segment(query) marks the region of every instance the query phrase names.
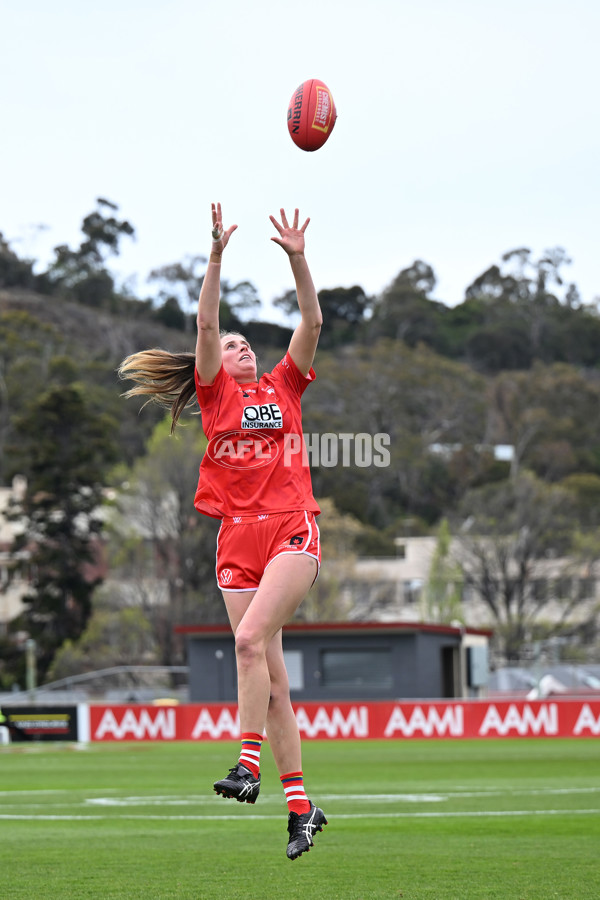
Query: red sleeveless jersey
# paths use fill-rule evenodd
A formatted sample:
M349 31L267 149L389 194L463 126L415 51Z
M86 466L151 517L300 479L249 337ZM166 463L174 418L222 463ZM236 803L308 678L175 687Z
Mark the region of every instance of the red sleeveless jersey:
M195 369L196 390L201 412L203 430L209 443L202 460L194 505L199 512L217 518L254 515L299 510L306 510L318 515L320 510L313 496L310 472L302 431L301 398L305 388L316 378L312 367L307 377L303 376L288 353L271 372L261 376L258 382L240 385L221 367L212 385L201 385Z

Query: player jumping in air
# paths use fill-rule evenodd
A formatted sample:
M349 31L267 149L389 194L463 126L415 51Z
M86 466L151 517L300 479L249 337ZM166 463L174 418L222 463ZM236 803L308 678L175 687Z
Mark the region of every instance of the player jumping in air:
M287 253L295 282L301 320L292 335L287 353L271 372L258 378L256 356L243 335L219 331L220 280L222 255L237 225L224 230L220 203L212 206L212 250L199 298L196 355L152 350L131 355L120 365L120 375L138 382L125 396L144 394L171 409L174 428L184 407L193 402L194 385L208 446L201 463L195 505L198 512L221 519L217 548L217 577L235 638L241 742L239 760L226 777L213 785L219 795L254 804L260 791L260 751L265 730L289 806L287 857L294 859L313 846L313 837L327 822L324 813L307 798L303 782L300 735L291 702L282 646L282 627L293 615L316 578L320 564L320 538L315 517L320 511L312 492L310 473L302 448L301 394L316 376L312 367L323 318L305 254L305 233L309 219L300 227L297 208L291 226L282 208L280 221L270 218L278 234L271 239Z

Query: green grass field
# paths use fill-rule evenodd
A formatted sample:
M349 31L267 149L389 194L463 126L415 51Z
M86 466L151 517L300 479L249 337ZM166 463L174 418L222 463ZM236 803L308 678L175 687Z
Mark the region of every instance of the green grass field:
M600 739L511 739L468 741L322 741L304 743L305 781L310 797L325 809L329 822L311 852L292 862L285 856L287 810L268 746L263 749L263 788L255 807L213 795L212 782L223 775L237 757L238 743L190 743L59 745L43 743L0 746L0 896L5 900L67 900L73 898L168 900L229 900L233 898L367 900L372 897L411 900L496 900L598 900L600 896Z

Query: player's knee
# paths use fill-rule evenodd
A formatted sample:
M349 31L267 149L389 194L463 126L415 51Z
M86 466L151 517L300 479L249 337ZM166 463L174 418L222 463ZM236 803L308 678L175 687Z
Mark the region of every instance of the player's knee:
M238 629L235 638L235 651L238 662L244 665L249 665L264 655L264 648L262 642L255 636L252 633Z
M289 686L286 679L285 683L271 678L270 694L269 699L269 708L272 710L290 702L290 697Z

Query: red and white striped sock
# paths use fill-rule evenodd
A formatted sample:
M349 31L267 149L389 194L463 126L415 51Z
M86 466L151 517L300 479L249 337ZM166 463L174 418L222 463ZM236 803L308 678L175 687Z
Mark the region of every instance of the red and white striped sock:
M262 741L262 735L255 733L242 733L241 738L241 749L239 758L239 762L249 769L257 779L260 769L260 756Z
M303 781L303 773L301 772L293 772L280 776L287 802L289 811L294 812L300 815L309 811L310 807L310 802L305 791Z

